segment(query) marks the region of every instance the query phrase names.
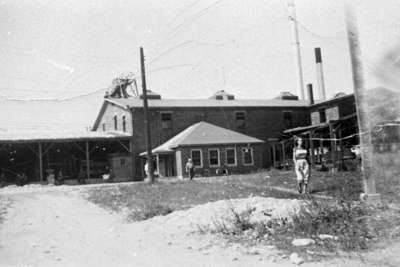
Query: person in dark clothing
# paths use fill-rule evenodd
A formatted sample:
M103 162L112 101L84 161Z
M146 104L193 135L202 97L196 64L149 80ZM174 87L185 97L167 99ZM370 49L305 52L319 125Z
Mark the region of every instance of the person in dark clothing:
M23 186L28 182L28 178L26 174L23 172L18 174L17 175L17 185L19 186Z
M186 172L189 176L189 179L192 180L194 176L194 165L191 158L189 158L186 164Z

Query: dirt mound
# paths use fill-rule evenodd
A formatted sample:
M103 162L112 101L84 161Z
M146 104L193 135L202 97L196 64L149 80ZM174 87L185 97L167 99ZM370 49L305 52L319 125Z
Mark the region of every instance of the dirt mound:
M287 218L292 214L298 211L302 201L296 200L256 197L252 197L250 198L224 200L212 202L194 207L188 210L174 212L166 216L161 216L148 220L150 224L155 222L164 225L173 225L178 228L190 232L197 231L201 228L205 228L212 231L220 221L228 222L234 220L234 213L239 214L250 211L250 222L264 222L272 219Z

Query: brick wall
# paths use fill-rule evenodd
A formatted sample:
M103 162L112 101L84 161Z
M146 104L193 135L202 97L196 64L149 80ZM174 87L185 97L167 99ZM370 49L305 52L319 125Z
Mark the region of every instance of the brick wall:
M101 118L97 128L95 131L103 131L103 123L105 127L105 131L115 131L114 124L114 116L118 117L117 118L117 130L119 131L123 131L123 116L125 116L126 130L126 132L131 133L132 133L132 117L130 111L122 108L118 106L111 103L108 103L105 110L103 115Z
M181 160L179 164L178 156L176 161L178 173L181 173L178 168L182 168L182 173L186 176L185 170L185 166L187 161L191 156L191 151L195 149L196 150L201 150L202 156L202 167L195 167L196 174L208 176L212 176L216 174L216 170L221 168L228 169L229 174L238 173L244 173L256 170L262 168L263 164L263 149L262 145L256 145L254 144L249 146L253 153L253 164L249 165L245 165L243 162L243 153L242 149L247 148L247 145L222 145L194 147L185 147L179 148L177 152ZM219 149L219 154L220 162L219 166L210 166L209 161L209 149ZM235 147L236 151L236 166L231 166L227 165L226 158L226 149Z
M154 108L150 109L150 119L152 146L153 148L165 142L191 125L201 121L205 121L213 124L258 138L265 141L269 138L279 137L282 131L287 128L284 121L283 111L292 111L292 127L308 125L310 123L308 110L305 108L287 108L261 107L259 108L159 108ZM133 133L135 137L135 152L138 154L145 151L144 120L143 109L133 109L134 119L134 126ZM263 158L261 166L268 167L272 165L272 160L270 157L270 145L267 141L262 147L262 152ZM243 111L246 113L245 127L236 128L236 112ZM171 128L167 129L162 129L161 114L171 112ZM141 175L138 171L136 175ZM141 162L137 159L138 164Z

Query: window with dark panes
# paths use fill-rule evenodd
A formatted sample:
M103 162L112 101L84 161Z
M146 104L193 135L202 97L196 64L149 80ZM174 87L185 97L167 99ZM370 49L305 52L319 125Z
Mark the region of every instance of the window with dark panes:
M287 128L291 128L293 125L293 121L292 112L290 111L284 111L283 114L284 126L287 130Z
M232 148L228 148L227 150L226 148L226 160L227 165L236 165L236 149Z
M326 122L326 114L325 109L320 109L319 111L320 123L322 123Z
M164 129L168 129L172 128L172 113L161 113L161 128Z
M123 132L126 132L126 116L122 116L122 124Z
M209 152L209 165L212 166L217 166L221 165L219 163L219 150L217 149L210 149Z
M246 124L245 122L246 118L246 113L241 111L237 111L239 112L235 112L235 116L236 126L238 128L244 128Z
M191 153L192 163L193 161L194 166L201 167L202 165L202 154L201 150L192 150Z
M253 165L253 150L250 148L243 148L242 152L243 154L243 164L246 165Z
M113 117L114 121L114 130L118 130L118 122L117 115L114 115L114 119Z
M104 123L102 123L102 130L105 131L106 131L106 124Z

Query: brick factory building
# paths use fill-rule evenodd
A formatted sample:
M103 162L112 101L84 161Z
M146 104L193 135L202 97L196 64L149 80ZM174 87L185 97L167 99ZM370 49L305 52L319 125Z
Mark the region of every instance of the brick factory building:
M239 100L223 91L218 92L208 99L164 99L159 95L153 92L149 92L149 107L152 148L159 146L192 125L202 121L247 135L265 141L262 147L262 168L272 167L271 143L268 139L279 139L283 130L290 128L309 124L310 120L307 101L300 100L289 93L285 93L274 99L266 100L259 99L253 100ZM141 97L106 97L92 130L101 132L118 131L126 132L132 135L132 144L134 160L132 168L134 169L135 179L143 179L143 163L139 154L146 150L144 131L144 116L143 103Z

